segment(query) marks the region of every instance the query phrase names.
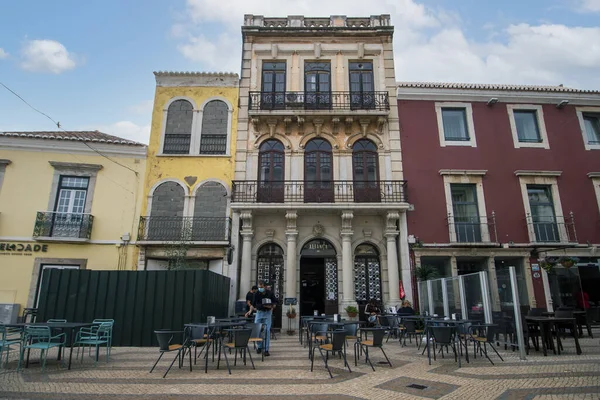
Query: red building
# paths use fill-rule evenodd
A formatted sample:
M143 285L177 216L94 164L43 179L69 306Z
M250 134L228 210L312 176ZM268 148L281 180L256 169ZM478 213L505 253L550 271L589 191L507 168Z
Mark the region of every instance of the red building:
M502 292L507 282L506 267L515 265L520 282L519 291L520 302L535 307L547 307L557 303L574 305L577 290L587 291L592 302L600 302L600 194L600 91L577 90L563 87L417 83L398 83L398 104L404 173L414 210L408 213L408 234L415 266L428 265L436 267L442 276L456 276L478 271L487 271L493 303L498 305L504 301ZM578 267L567 271L559 266L552 275L559 277L555 283L549 282L538 260L554 256L578 257Z

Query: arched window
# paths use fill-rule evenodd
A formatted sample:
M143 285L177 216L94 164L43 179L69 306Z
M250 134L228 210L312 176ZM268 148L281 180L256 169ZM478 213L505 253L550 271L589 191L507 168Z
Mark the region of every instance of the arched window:
M206 182L196 191L192 227L192 240L197 241L221 241L226 239L226 232L228 228L227 209L227 190L223 185L217 182Z
M262 143L259 150L258 202L283 202L284 192L285 166L284 155L284 147L282 143L277 140L271 139Z
M185 192L182 186L175 182L169 181L161 184L153 191L150 214L147 225L147 235L149 240L170 241L176 241L181 240L182 236Z
M193 111L193 106L188 100L176 100L170 104L168 108L163 149L163 154L189 154L192 133Z
M377 147L373 142L367 139L361 139L354 143L352 152L353 166L354 196L356 202L380 202L379 176L379 171Z
M355 299L360 305L365 304L371 299L381 301L382 297L380 261L377 249L372 244L360 244L355 250L354 274L355 290Z
M225 102L218 100L214 100L207 103L203 109L202 118L201 140L199 154L226 154L228 141L228 123L229 109Z
M331 144L325 140L318 138L309 141L305 147L304 162L305 198L305 202L333 202L334 198L333 185L333 161Z

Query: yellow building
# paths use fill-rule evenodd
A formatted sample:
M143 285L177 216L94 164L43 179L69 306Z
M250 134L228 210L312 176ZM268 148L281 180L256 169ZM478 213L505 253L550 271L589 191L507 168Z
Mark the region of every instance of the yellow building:
M49 268L81 268L99 270L136 269L137 251L132 242L143 197L142 193L147 146L96 131L82 132L0 132L0 304L18 304L21 311L26 307L35 307L43 270Z
M180 268L204 268L225 275L230 275L228 257L232 257L230 246L231 223L229 202L234 169L234 160L237 127L238 75L227 73L199 73L155 72L156 87L144 190L144 198L137 239L139 248L138 269L150 270Z

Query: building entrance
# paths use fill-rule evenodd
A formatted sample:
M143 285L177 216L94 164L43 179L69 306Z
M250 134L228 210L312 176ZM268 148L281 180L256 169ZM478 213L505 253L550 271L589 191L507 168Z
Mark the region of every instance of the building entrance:
M324 313L328 315L338 313L337 259L334 247L327 240L317 239L309 242L305 244L301 252L300 269L300 316L313 315L316 309L319 315Z

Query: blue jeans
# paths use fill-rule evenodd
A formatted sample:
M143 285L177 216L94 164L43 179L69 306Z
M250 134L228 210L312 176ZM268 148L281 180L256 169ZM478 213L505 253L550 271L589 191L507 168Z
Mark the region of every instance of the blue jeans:
M264 350L269 352L270 338L270 333L272 321L272 310L264 311L258 310L255 317L255 323L262 323L265 328L265 333L263 343L259 342L257 345L257 349L262 349L264 343Z

